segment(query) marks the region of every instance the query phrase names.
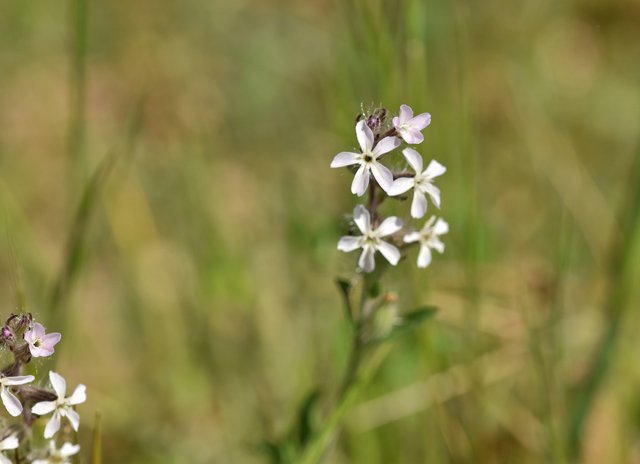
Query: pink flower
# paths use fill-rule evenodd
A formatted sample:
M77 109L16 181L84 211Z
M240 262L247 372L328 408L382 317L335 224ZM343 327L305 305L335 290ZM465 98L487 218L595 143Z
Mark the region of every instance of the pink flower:
M24 335L24 339L29 345L29 349L33 357L46 357L51 355L55 352L54 347L61 339L61 333L52 333L46 334L45 329L42 325L36 322L31 330L27 331Z
M414 117L413 114L413 110L408 106L403 104L400 108L399 116L393 118L392 122L396 130L406 143L411 144L420 144L424 139L423 134L420 132L429 125L431 121L431 115L428 113L423 113Z

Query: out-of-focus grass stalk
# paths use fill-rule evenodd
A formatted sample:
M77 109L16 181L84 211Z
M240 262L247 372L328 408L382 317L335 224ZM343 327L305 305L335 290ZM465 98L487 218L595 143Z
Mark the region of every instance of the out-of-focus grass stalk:
M96 413L94 426L92 448L91 460L91 464L102 464L102 426L101 415L100 413Z
M607 323L604 333L593 354L590 368L582 383L578 387L569 418L569 448L570 456L575 462L579 461L581 450L581 438L584 425L599 390L605 379L610 365L614 356L624 316L631 284L628 273L631 264L630 260L632 248L640 227L640 147L637 148L629 183L629 193L625 195L626 201L622 209L620 217L620 233L615 233L611 246L609 266L607 274L609 277L607 294L604 308L606 313Z
M86 177L87 168L86 151L86 66L88 22L88 0L71 0L71 10L70 27L72 39L72 48L70 78L70 94L71 98L69 126L69 138L70 162L72 166L72 178L75 182L73 186L78 186Z
M549 450L553 462L560 463L566 462L566 442L564 434L566 418L566 402L563 373L565 372L564 351L562 341L563 337L564 303L563 298L566 278L567 278L573 240L573 230L569 225L569 212L563 208L559 223L555 265L555 277L553 283L553 293L550 308L549 326L550 330L549 337L550 352L551 356L549 371L549 385L547 385L547 411Z
M10 233L9 222L6 211L3 211L3 225L5 230L6 238L9 247L11 263L11 273L12 281L15 293L16 305L16 310L20 312L24 311L26 304L26 295L24 289L22 278L22 272L16 253L13 237Z
M50 309L53 326L62 333L66 327L66 317L67 311L61 310L81 269L85 252L85 244L89 223L97 205L97 200L104 184L120 157L129 157L133 151L133 145L142 124L142 118L143 100L141 100L129 126L125 146L121 149L115 149L106 156L85 185L69 234L63 266L54 285L50 300Z

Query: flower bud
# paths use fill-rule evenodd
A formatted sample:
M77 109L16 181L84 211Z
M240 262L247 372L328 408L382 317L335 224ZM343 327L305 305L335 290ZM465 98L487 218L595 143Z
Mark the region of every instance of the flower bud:
M366 340L370 342L380 341L387 337L400 320L398 316L397 296L394 292L389 292L384 295L381 302L372 314L369 327L367 331Z

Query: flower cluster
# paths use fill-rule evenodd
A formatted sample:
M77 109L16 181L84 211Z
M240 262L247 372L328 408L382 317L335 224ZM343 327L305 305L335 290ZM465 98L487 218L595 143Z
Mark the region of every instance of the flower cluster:
M10 416L17 417L22 416L22 422L11 426L0 434L0 464L13 462L2 452L21 448L21 436L32 436L32 430L39 417L50 415L44 429L44 438L50 440L46 449L29 448L33 440L24 440L24 454L28 462L35 464L56 463L70 463L70 457L79 452L80 447L68 441L69 434L65 432L61 448L57 447L55 437L61 429L62 418L66 418L72 429L77 432L79 427L80 417L73 407L86 401L86 389L84 385L78 385L70 396L66 396L66 380L54 371L49 372L50 389L34 385L36 378L32 375L21 375L23 368L35 358L45 358L51 356L62 337L60 333L47 333L43 325L34 321L32 315L28 313L19 315L12 314L0 330L0 345L13 355L13 362L0 371L0 399Z
M419 219L425 216L428 208L428 197L437 208L441 207L440 190L434 184L435 179L445 173L447 168L433 159L424 170L423 158L414 148L406 147L401 152L413 172L402 171L394 172L381 162L381 158L386 156L402 144L415 145L422 143L424 139L422 132L431 122L431 115L425 112L414 117L412 108L406 105L401 105L398 116L392 118L391 125L387 121L387 110L382 108L367 114L359 114L355 128L356 138L360 148L359 152L343 151L334 156L330 166L334 168L348 167L355 171L350 191L360 198L369 190L368 205L357 205L353 212L353 220L360 234L344 236L338 241L338 249L345 252L362 249L357 266L366 273L375 270L375 256L378 251L390 264L396 266L402 255L401 249L415 243L420 245L417 262L418 267L425 268L431 263L431 249L442 253L445 247L439 237L448 232L448 225L443 219L431 216L420 230L405 229L403 221L395 216L380 218L378 207L387 196L404 199L403 195L413 190L410 214L412 218Z

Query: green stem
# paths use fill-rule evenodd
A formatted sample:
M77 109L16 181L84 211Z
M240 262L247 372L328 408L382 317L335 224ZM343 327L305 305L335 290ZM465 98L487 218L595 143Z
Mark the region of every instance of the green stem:
M365 360L362 360L363 348L359 345L353 348L358 351L352 354L356 359L362 359L356 364L357 374L352 376L350 371L346 373L352 379L345 387L337 403L326 420L322 428L315 436L303 452L298 464L317 464L334 437L344 417L359 397L363 390L369 383L380 365L389 352L390 346L387 344L374 348L369 358Z

